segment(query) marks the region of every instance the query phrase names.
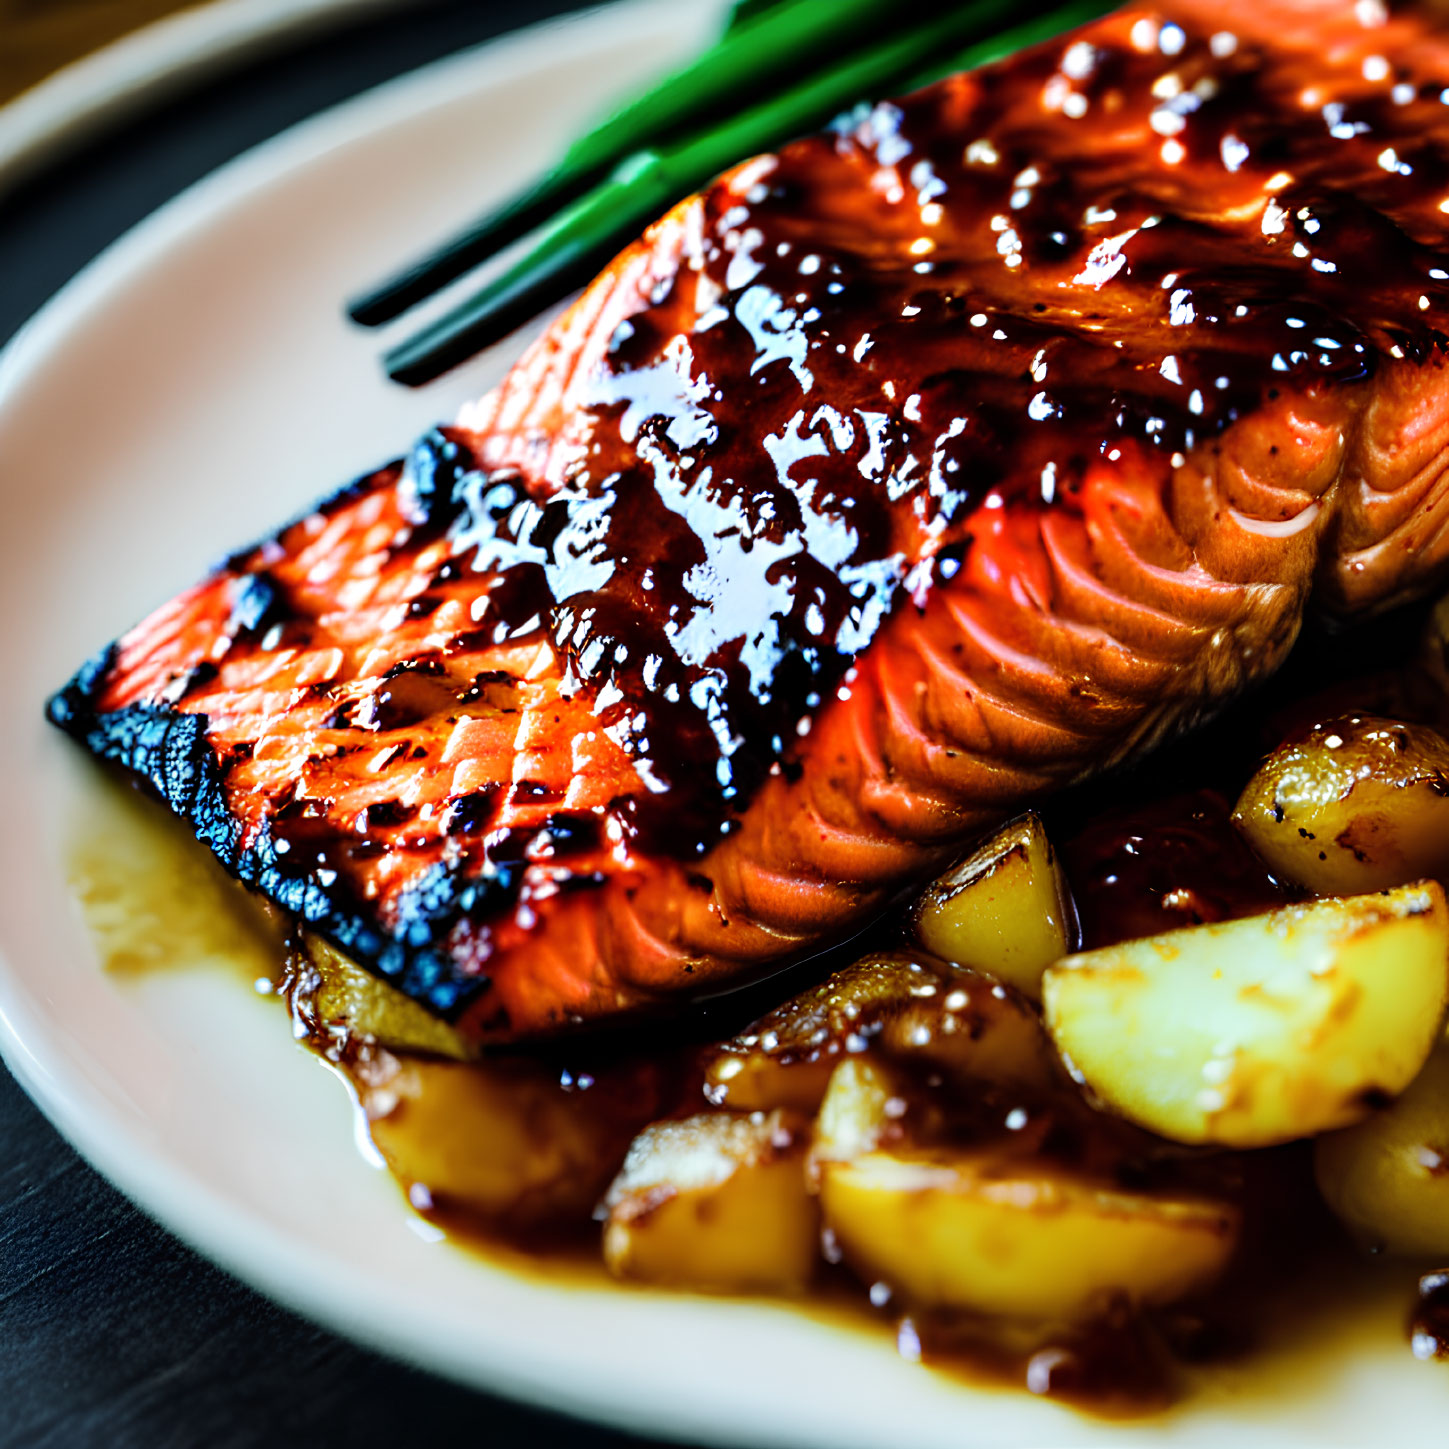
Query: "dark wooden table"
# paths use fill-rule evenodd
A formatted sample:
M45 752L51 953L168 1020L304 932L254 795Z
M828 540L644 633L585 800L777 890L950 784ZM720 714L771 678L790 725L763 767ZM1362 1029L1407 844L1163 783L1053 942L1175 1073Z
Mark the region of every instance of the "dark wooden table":
M0 1068L0 1446L45 1446L49 1449L230 1449L466 1443L487 1449L616 1448L640 1442L512 1406L372 1355L275 1307L192 1253L129 1204L71 1150ZM0 203L0 343L99 250L172 195L230 157L316 111L403 71L522 23L570 8L568 0L416 0L398 13L274 58L105 139Z

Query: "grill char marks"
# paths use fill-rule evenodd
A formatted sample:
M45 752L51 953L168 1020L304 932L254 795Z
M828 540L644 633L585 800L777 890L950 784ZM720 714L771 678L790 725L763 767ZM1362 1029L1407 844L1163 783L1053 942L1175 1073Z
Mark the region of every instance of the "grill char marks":
M1287 652L1313 585L1334 608L1374 609L1433 580L1443 560L1449 415L1438 330L1448 315L1449 51L1413 17L1366 27L1367 8L1267 4L1124 12L999 67L953 80L740 168L671 213L611 266L495 391L415 450L163 609L121 642L67 725L85 737L105 718L136 706L201 716L241 855L305 819L314 898L355 901L384 953L414 959L479 1036L526 1035L755 973L848 930L995 817L1203 717ZM232 627L236 597L264 575L272 609L264 636Z
M436 528L408 523L412 502L394 466L362 481L168 605L83 671L52 703L51 717L98 754L140 775L200 832L228 870L441 1014L456 1015L487 987L495 920L522 940L528 910L579 881L592 886L608 853L599 819L607 803L638 782L605 738L581 740L591 719L581 705L559 695L560 674L540 637L490 647L472 627L473 580L466 570L447 570L451 546ZM439 602L424 616L408 606L422 587ZM454 941L465 939L474 955L464 970Z

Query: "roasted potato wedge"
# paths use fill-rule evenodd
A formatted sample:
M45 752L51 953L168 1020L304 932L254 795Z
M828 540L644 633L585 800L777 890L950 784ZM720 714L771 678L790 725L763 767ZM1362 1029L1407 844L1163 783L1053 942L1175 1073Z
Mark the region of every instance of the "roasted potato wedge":
M768 1014L744 1033L712 1050L705 1060L706 1095L716 1105L747 1111L787 1108L811 1115L819 1105L837 1061L869 1049L931 1062L955 1078L1042 1086L1054 1078L1054 1054L1036 1014L1026 1002L1000 983L972 971L898 951L866 957Z
M484 1223L506 1227L525 1235L585 1224L638 1129L659 1111L655 1075L647 1070L596 1080L585 1090L564 1088L557 1070L531 1060L493 1060L465 1063L425 1058L399 1058L386 1051L365 1053L344 1064L356 1087L373 1142L415 1202L466 1211Z
M616 1276L650 1283L718 1293L795 1293L806 1287L819 1261L819 1216L816 1201L808 1189L804 1167L810 1136L808 1123L787 1113L751 1114L712 1113L650 1126L633 1142L623 1168L607 1193L603 1248L606 1265Z
M1449 917L1440 885L1426 883L1376 895L1318 902L1241 920L1197 926L1066 958L1045 974L1044 999L1048 1027L1069 1064L1102 1102L1143 1127L1179 1142L1256 1148L1359 1122L1377 1103L1402 1091L1421 1069L1441 1030L1449 984Z
M1409 1087L1391 1105L1356 1126L1321 1137L1315 1145L1315 1170L1319 1187L1334 1213L1372 1250L1406 1255L1443 1257L1449 1254L1449 1044L1441 1044Z
M923 893L913 912L913 933L927 949L941 958L994 976L1039 1000L1041 975L1047 966L1069 952L1076 943L1075 914L1067 884L1040 818L1034 812L1011 822Z
M1276 875L1318 894L1357 894L1449 875L1449 740L1429 726L1370 716L1349 716L1318 725L1274 751L1255 774L1237 804L1234 820L1250 844Z
M1231 1203L1189 1193L1138 1191L999 1142L935 1145L912 1140L908 1088L880 1063L852 1058L836 1068L820 1117L814 1158L824 1222L849 1267L867 1283L884 1282L895 1297L914 1310L956 1310L1003 1317L1073 1321L1092 1317L1116 1297L1150 1305L1170 1302L1200 1291L1217 1279L1236 1248L1239 1212Z
M469 1044L452 1027L318 937L308 934L294 954L291 967L294 978L289 993L294 1011L306 1016L308 1033L317 1041L328 1035L367 1038L389 1048L465 1061L474 1054Z

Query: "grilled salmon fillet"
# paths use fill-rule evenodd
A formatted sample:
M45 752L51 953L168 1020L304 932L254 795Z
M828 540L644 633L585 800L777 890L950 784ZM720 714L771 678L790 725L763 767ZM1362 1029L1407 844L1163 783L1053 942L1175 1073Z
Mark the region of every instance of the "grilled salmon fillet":
M997 818L1201 720L1285 657L1309 604L1362 614L1432 586L1449 555L1449 389L1441 325L1449 310L1449 50L1422 13L1260 0L1129 9L998 65L954 78L740 166L665 216L611 265L490 394L393 464L352 485L164 606L87 666L51 703L55 722L152 785L244 883L482 1043L525 1038L747 980L854 930Z

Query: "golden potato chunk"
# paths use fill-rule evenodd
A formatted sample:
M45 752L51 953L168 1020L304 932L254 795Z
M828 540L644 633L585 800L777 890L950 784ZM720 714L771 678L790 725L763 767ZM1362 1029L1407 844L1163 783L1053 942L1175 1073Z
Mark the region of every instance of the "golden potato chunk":
M773 1011L743 1033L712 1050L705 1059L705 1091L713 1104L748 1111L788 1108L811 1115L819 1105L836 1063L846 1056L872 1050L929 1061L956 1078L1043 1085L1054 1077L1054 1054L1035 1012L1017 995L991 978L920 955L897 952L866 957Z
M799 1119L777 1112L747 1115L712 1113L650 1126L634 1142L621 1172L607 1193L603 1248L606 1265L615 1276L656 1284L719 1293L793 1293L805 1288L819 1260L818 1208L807 1186L804 1167L810 1129Z
M1002 1141L942 1145L912 1141L908 1090L878 1063L851 1059L836 1069L820 1116L815 1157L823 1219L846 1263L867 1283L883 1282L910 1308L955 1310L1011 1318L1078 1320L1092 1317L1116 1297L1147 1305L1166 1303L1203 1290L1221 1274L1237 1244L1240 1218L1234 1205L1205 1196L1171 1191L1127 1190L1107 1176L1071 1168Z
M658 1110L658 1076L652 1067L565 1076L557 1066L533 1059L473 1059L473 1049L452 1028L321 940L309 935L291 960L288 994L297 1025L316 1049L352 1080L374 1145L417 1205L461 1210L483 1222L523 1236L585 1226L634 1135Z
M464 1210L484 1222L527 1234L586 1224L636 1131L659 1110L654 1075L648 1071L597 1080L583 1090L561 1084L559 1071L532 1060L491 1060L463 1063L421 1058L401 1059L382 1051L346 1063L365 1113L372 1140L415 1203Z
M970 856L927 888L914 910L913 932L927 949L942 958L992 975L1039 1000L1041 975L1047 966L1069 952L1075 943L1075 913L1066 881L1038 815L1027 814L1005 826Z
M1427 883L1380 894L1290 907L1262 916L1193 927L1066 958L1045 974L1044 999L1048 1027L1071 1067L1103 1102L1140 1126L1181 1142L1253 1147L1286 1141L1360 1121L1381 1100L1401 1092L1421 1069L1440 1032L1449 984L1449 915L1440 885Z
M1251 780L1237 804L1234 820L1253 848L1277 875L1319 894L1356 894L1402 885L1425 877L1444 878L1449 872L1449 740L1428 726L1369 716L1349 716L1315 727L1274 751Z
M1332 1210L1369 1248L1398 1254L1440 1257L1449 1256L1449 1045L1440 1045L1410 1086L1389 1107L1355 1126L1321 1137L1315 1145L1315 1169L1319 1187Z

